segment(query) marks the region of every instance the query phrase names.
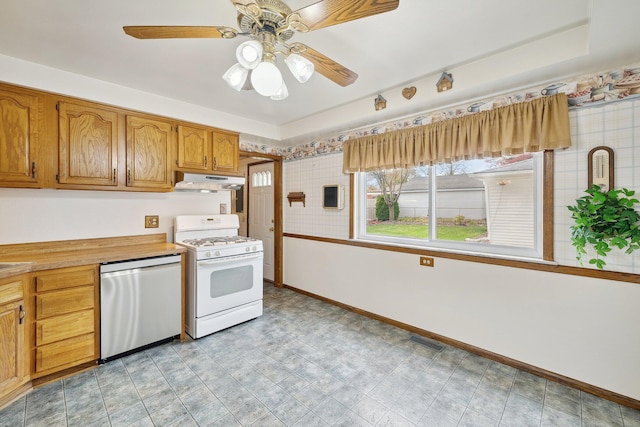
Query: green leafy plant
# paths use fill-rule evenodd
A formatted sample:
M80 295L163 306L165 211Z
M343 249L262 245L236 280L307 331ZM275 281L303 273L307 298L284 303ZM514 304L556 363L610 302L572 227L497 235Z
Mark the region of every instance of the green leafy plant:
M582 257L587 253L585 247L590 244L596 252L596 257L589 260L589 263L601 269L607 264L603 259L615 246L629 254L640 247L640 230L639 225L640 215L634 208L635 204L640 203L638 199L632 197L636 192L625 188L603 192L599 186L594 184L584 192L588 194L577 199L575 205L567 207L571 212L575 223L571 228L571 241L577 252L577 258L582 266Z

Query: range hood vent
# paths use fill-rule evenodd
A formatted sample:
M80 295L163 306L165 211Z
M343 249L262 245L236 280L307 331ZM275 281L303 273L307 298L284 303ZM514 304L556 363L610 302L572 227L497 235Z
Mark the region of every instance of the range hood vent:
M245 178L240 176L225 176L204 174L176 172L176 178L175 191L215 192L221 190L238 190L242 188L245 183Z

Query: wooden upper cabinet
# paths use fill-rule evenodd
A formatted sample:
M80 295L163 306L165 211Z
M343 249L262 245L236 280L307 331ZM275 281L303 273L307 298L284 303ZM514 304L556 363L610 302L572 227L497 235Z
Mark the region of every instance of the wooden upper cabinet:
M38 160L40 119L42 108L42 102L39 97L26 91L24 93L18 88L6 89L0 85L0 186L9 187L39 187L41 182Z
M213 159L212 170L223 172L237 172L238 168L239 154L239 138L237 134L215 131L213 133Z
M64 102L59 102L58 106L59 114L59 158L58 183L63 184L93 185L106 186L117 186L118 138L118 116L117 112L106 109Z
M207 171L211 169L212 162L211 149L211 133L208 129L188 126L178 125L178 150L177 167L203 171Z
M126 119L127 187L140 187L171 190L172 186L171 173L172 146L176 142L173 138L172 127L170 123L152 119L128 115Z

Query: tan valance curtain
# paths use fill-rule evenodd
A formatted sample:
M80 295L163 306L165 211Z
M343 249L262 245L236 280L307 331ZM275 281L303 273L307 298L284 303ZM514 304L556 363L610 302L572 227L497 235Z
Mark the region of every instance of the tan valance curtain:
M561 148L565 148L571 146L567 95L560 93L465 116L428 124L345 141L343 145L343 169L345 173L426 165L483 157L492 157Z

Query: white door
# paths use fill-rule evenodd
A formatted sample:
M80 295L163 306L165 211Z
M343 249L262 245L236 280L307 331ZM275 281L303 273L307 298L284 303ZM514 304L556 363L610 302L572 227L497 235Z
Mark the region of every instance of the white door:
M274 275L274 173L273 162L251 165L250 164L248 181L249 185L249 236L263 241L264 249L264 262L263 273L265 279L274 281Z

